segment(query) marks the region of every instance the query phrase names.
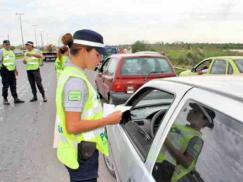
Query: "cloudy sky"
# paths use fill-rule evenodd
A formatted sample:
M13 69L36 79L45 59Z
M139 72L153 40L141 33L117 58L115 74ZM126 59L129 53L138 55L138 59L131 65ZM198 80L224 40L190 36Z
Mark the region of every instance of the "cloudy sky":
M8 36L14 45L21 44L21 38L19 20L15 13L24 13L22 20L24 36L24 41L31 40L35 42L34 29L33 25L37 25L37 41L40 45L40 31L44 36L44 42L58 44L58 40L61 35L67 32L73 32L80 29L89 28L100 32L104 37L106 44L129 44L139 40L145 40L152 43L160 41L169 42L179 41L192 42L236 42L243 43L243 1L239 0L202 0L204 1L188 0L183 1L177 0L87 0L19 0L0 0L0 40L6 39Z

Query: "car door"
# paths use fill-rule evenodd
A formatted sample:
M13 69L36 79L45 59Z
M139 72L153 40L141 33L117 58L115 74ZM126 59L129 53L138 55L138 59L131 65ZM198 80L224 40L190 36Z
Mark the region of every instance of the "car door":
M155 113L156 113L162 109L165 110L164 115L163 124L166 125L167 121L181 99L185 93L190 87L175 83L157 81L153 81L154 85L149 82L138 91L127 101L126 105L132 106L131 110L123 115L123 119L122 124L107 127L107 131L109 140L111 145L112 156L113 158L116 175L117 180L123 182L131 181L132 182L147 182L154 181L151 173L148 169L145 162L149 160L147 160L148 153L152 145L154 145L153 142L158 140L157 133L155 137L151 137L150 132L150 124L151 120ZM164 90L158 89L161 85L165 88ZM159 134L160 136L161 130Z
M227 61L223 59L215 59L212 64L210 71L210 74L224 74L228 73L226 71L227 65Z
M243 127L243 114L241 110L243 103L231 98L204 90L193 88L184 96L170 119L166 127L160 126L158 132L163 129L164 130L159 141L153 146L156 149L150 151L146 163L148 170L151 171L156 182L163 181L170 181L177 178L177 180L192 182L198 181L201 182L206 181L208 182L221 181L225 182L230 181L241 181L243 172L243 160L242 155L243 139L242 135ZM192 117L192 113L195 115L200 115L203 120L196 119L201 122L209 121L211 117L210 125L202 124L200 128L196 127L200 134L191 138L183 150L174 146L174 149L171 148L172 138L172 132L176 129L178 125L187 129L190 127L192 130L192 124L197 127L195 117ZM194 161L193 167L188 172L181 176L175 174L175 170L178 169L179 165L183 166L182 162L178 154L178 151L183 154L190 155L192 158L191 165ZM195 112L195 104L197 105L198 112ZM177 141L181 140L177 136ZM192 122L192 118L195 120ZM186 166L185 169L189 169Z
M104 86L104 77L103 75L107 73L108 66L110 59L111 58L107 58L98 70L98 72L96 80L97 89L98 91L102 96L103 98L105 95L104 89L105 91Z
M115 74L115 73L119 59L112 57L109 61L107 69L108 70L104 72L102 76L103 80L103 94L105 99L108 100L109 98L109 94L112 88L113 78L114 80Z

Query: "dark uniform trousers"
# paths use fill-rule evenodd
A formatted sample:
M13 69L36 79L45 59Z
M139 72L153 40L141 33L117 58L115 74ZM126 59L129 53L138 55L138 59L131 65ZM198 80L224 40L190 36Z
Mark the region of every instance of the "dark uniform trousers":
M32 91L34 97L37 97L37 93L36 84L39 90L43 97L45 94L45 93L42 83L42 79L40 74L40 70L38 69L36 70L27 70L28 79L31 87Z
M2 96L5 98L3 99L7 99L8 95L8 89L10 86L10 90L13 97L14 98L16 99L18 96L17 97L16 84L16 78L15 71L9 71L5 68L6 69L2 68L1 70L2 82L3 87L2 88Z

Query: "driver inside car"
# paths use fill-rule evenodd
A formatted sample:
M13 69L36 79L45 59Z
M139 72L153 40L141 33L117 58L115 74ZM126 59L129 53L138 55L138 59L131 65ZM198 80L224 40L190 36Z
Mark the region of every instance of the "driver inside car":
M167 137L158 157L153 171L153 175L156 181L163 182L177 182L175 181L184 182L190 182L190 174L195 168L196 163L201 151L203 146L203 142L202 135L200 131L203 127L209 127L211 130L214 126L213 121L215 115L214 111L208 109L195 103L190 103L189 105L191 109L189 111L186 118L189 124L185 125L174 123Z

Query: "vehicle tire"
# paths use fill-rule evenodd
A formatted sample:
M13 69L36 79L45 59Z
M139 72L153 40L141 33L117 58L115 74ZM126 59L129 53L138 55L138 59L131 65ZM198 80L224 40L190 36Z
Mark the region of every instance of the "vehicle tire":
M109 156L103 156L104 158L104 160L106 167L111 175L112 177L116 178L114 166L113 160L111 155L111 151ZM110 151L110 148L109 149Z

